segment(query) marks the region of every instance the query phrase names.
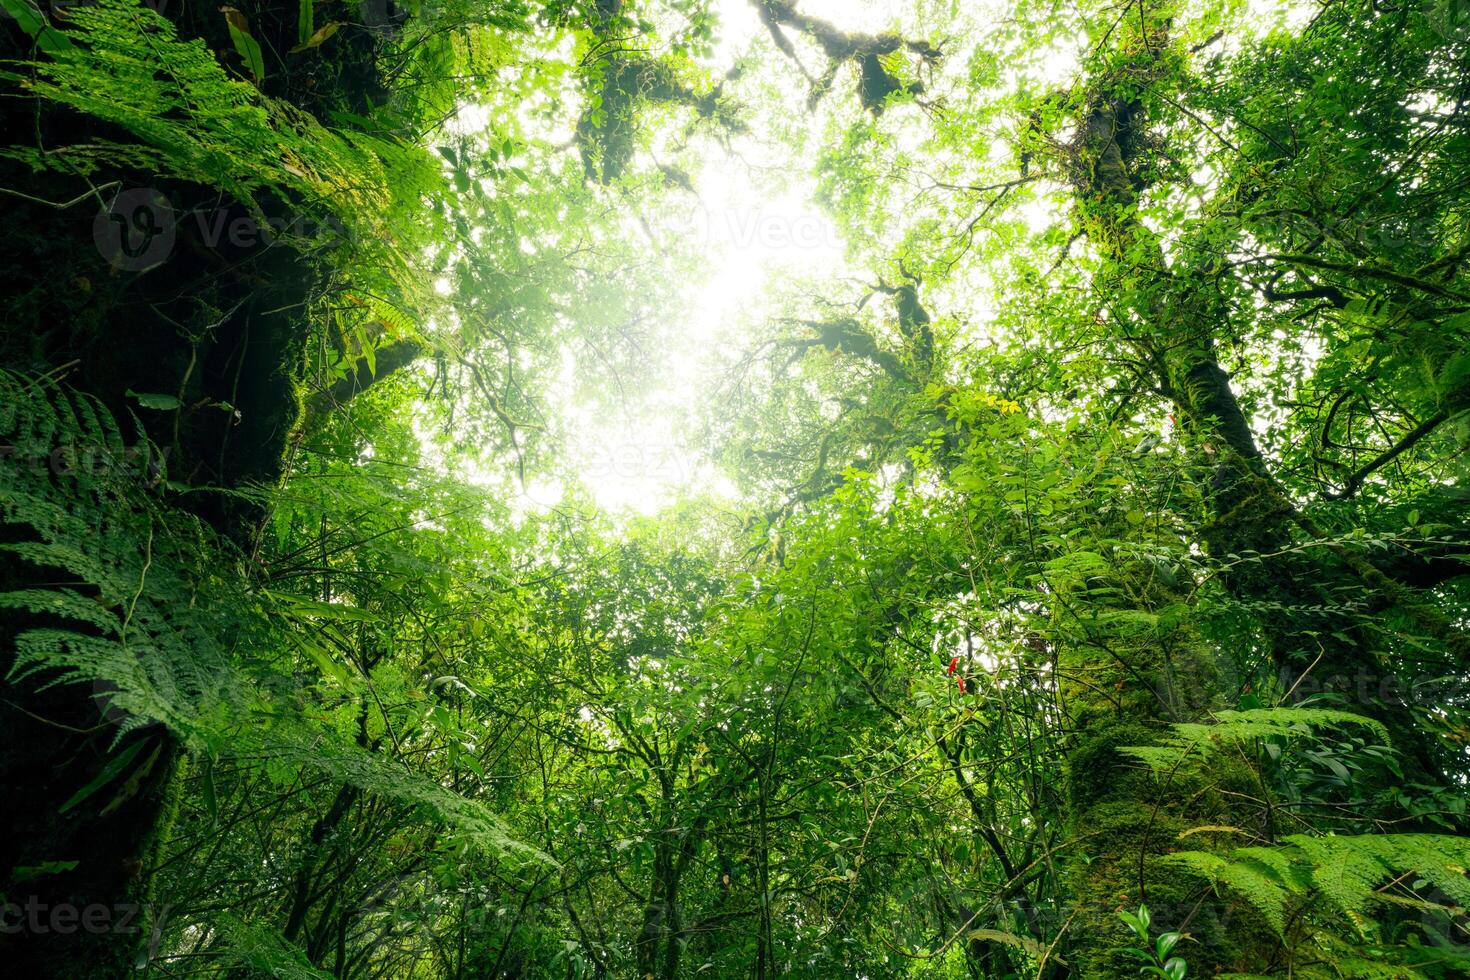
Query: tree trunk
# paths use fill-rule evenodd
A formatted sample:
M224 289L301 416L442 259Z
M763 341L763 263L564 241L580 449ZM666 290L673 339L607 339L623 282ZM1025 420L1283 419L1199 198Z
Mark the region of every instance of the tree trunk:
M1103 83L1092 90L1069 168L1086 231L1105 259L1097 279L1101 294L1117 298L1123 315L1134 319L1120 327L1123 337L1155 371L1157 385L1175 404L1183 437L1198 462L1199 482L1212 516L1196 533L1212 556L1262 556L1220 576L1229 593L1246 604L1269 605L1273 613L1257 617L1285 690L1316 664L1316 674L1371 680L1373 691L1355 682L1356 710L1382 722L1403 754L1404 776L1411 781L1429 784L1443 782L1445 749L1438 738L1416 721L1403 699L1378 693L1393 680L1393 669L1331 610L1344 583L1375 590L1452 645L1464 646L1464 636L1375 567L1340 548L1292 549L1304 532L1308 539L1322 537L1277 484L1256 444L1250 424L1216 355L1216 336L1229 335L1226 310L1218 299L1216 259L1194 255L1188 241L1180 245L1181 258L1170 265L1156 236L1139 220L1136 197L1146 183L1134 161L1144 138L1143 104L1136 96L1122 100ZM1127 84L1150 77L1168 46L1167 19L1159 19L1147 40L1129 32L1123 41L1138 58Z
M32 171L11 160L0 161L0 184L22 196L5 198L11 233L0 240L0 265L17 288L0 335L0 364L45 374L98 399L126 430L139 417L149 439L165 453L170 480L225 489L277 480L288 438L298 425L301 409L298 382L306 332L299 316L316 276L301 255L258 237L241 245L216 232L245 213L211 188L116 169L91 176L105 205L125 193L146 194L154 222L168 220L174 233L151 267L139 268L107 241L108 217L91 195L65 206L86 185L71 175ZM0 621L0 794L7 802L0 819L0 885L8 901L46 906L59 922L77 915L71 926L8 916L0 940L0 958L15 975L38 977L122 977L148 956L149 919L166 914L153 904L147 880L170 826L184 750L175 736L157 725L117 738L118 728L87 683L43 687L44 676L21 681L8 677L17 633L36 622L9 610ZM103 139L130 142L131 135L28 97L8 97L0 111L6 133L53 148ZM226 539L248 551L263 516L254 505L222 492L186 497L194 511ZM0 576L0 590L55 587L55 573L10 560ZM31 56L30 41L11 19L0 30L0 52L13 61ZM223 19L212 9L178 12L182 36L223 28ZM129 765L72 809L64 804L137 745ZM141 408L133 392L163 394L182 403L176 411ZM267 217L291 219L283 204L261 201ZM23 540L26 528L0 525L0 537Z

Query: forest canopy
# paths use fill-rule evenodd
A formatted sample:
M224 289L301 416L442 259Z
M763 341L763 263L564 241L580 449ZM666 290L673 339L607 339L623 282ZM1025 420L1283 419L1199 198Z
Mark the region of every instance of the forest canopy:
M1443 980L1470 976L1470 17L1466 0L452 0L0 0L4 312L0 340L0 964L21 978L637 978L1253 978Z

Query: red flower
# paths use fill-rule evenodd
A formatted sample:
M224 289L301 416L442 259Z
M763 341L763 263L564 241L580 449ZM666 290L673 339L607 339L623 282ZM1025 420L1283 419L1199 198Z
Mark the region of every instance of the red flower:
M949 663L947 673L950 677L954 675L957 668L959 657L955 655Z
M958 690L962 695L966 693L966 686L965 679L962 675L956 678Z

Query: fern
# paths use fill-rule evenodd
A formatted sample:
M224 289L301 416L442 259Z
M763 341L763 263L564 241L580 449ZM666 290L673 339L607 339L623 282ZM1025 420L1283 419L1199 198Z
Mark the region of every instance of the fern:
M301 247L343 244L330 232L333 217L347 230L353 259L385 271L401 288L413 288L409 262L425 230L421 197L443 183L438 167L423 149L349 129L329 129L297 107L262 95L252 84L230 77L201 40L180 40L173 22L133 0L99 0L67 10L67 44L49 51L49 57L25 65L30 73L7 71L0 74L41 97L115 125L137 137L138 146L93 139L73 147L10 147L0 152L37 168L88 175L104 167L124 167L217 186L262 217L256 198L264 191L284 197L301 221L295 226L315 233Z
M1360 953L1374 930L1371 906L1408 905L1425 912L1458 914L1470 904L1470 839L1425 834L1326 836L1301 834L1285 837L1279 847L1241 847L1225 853L1183 850L1162 859L1203 879L1218 891L1230 893L1255 910L1284 941L1288 936L1296 954L1312 949L1323 965L1320 973L1308 961L1293 976L1411 978L1425 975L1399 963L1394 947L1382 946L1380 960L1365 959ZM1256 740L1295 741L1314 738L1322 731L1363 728L1387 744L1387 730L1374 720L1344 711L1293 707L1217 712L1214 723L1171 725L1170 735L1158 745L1129 747L1121 750L1158 773L1206 762L1222 748ZM1425 963L1423 947L1415 947L1416 962Z
M1384 890L1385 884L1411 874L1441 893L1439 900L1422 897L1408 900L1426 909L1461 910L1470 905L1470 880L1465 875L1470 862L1470 839L1424 834L1374 835L1350 836L1289 835L1278 848L1254 847L1237 849L1225 855L1194 851L1171 854L1165 860L1194 872L1215 886L1227 889L1258 910L1280 935L1285 933L1286 909L1305 898L1354 922L1362 921L1362 914L1372 903L1403 901Z
M302 952L273 929L248 923L228 913L220 913L213 917L212 924L222 942L222 957L226 964L244 968L250 974L293 980L324 980L332 975L310 965Z
M380 796L404 801L481 851L547 861L546 856L515 841L490 809L423 776L312 726L294 709L282 709L265 690L269 683L295 683L278 651L291 649L289 597L241 591L241 575L219 558L228 548L197 519L159 497L163 473L141 481L136 470L119 465L128 456L119 427L101 404L55 385L0 371L0 442L10 442L10 463L0 468L0 522L22 539L0 545L1 550L42 571L41 580L66 575L69 581L54 585L36 584L0 593L0 609L23 610L35 618L18 632L9 678L46 687L64 684L91 685L102 716L122 734L148 724L163 724L193 749L214 755L260 757L296 771L313 771ZM96 454L104 463L74 470L52 465L55 459ZM151 461L159 456L146 448L133 454Z
M227 601L232 588L219 574L219 545L198 519L164 504L155 489L163 484L162 456L140 436L132 449L125 447L119 426L99 403L51 384L0 371L0 398L7 406L0 429L13 457L0 472L0 522L25 532L0 548L14 559L67 580L51 587L28 587L0 593L0 608L29 612L31 624L18 633L8 676L14 681L29 680L43 687L79 683L93 685L102 715L118 723L121 733L149 723L162 723L196 745L204 734L200 719L221 702L236 699L237 674L229 669L232 647L259 637L248 618L229 615L240 603Z
M556 864L548 855L512 838L504 823L486 805L443 787L427 777L350 744L341 743L328 734L298 724L250 725L236 732L230 740L230 753L238 758L252 755L264 762L280 765L290 772L316 772L340 783L354 786L368 793L416 806L425 815L452 830L458 841L486 854L517 855L526 860Z
M1360 912L1381 895L1377 889L1385 880L1411 871L1444 894L1448 902L1458 907L1470 907L1470 880L1465 877L1470 861L1470 840L1440 835L1409 834L1405 835L1364 835L1345 837L1295 835L1285 838L1288 845L1297 848L1303 861L1311 868L1311 879L1318 892L1344 912Z
M1245 850L1269 850L1265 849L1241 849L1227 858L1208 852L1180 852L1167 856L1170 862L1183 866L1217 887L1224 886L1244 899L1261 914L1278 934L1284 934L1289 893L1285 878L1291 873L1289 861L1282 863L1260 855L1241 853Z
M1279 980L1282 976L1297 980L1427 980L1470 975L1470 957L1451 948L1416 946L1407 949L1371 944L1320 933L1307 942L1299 943L1294 950L1296 960L1290 970L1270 976L1235 972L1218 974L1218 980Z
M1294 707L1279 707L1242 710L1222 710L1215 713L1213 724L1183 723L1170 726L1172 735L1157 745L1123 747L1121 751L1158 772L1168 772L1189 760L1204 761L1223 746L1259 739L1275 738L1290 741L1313 737L1316 731L1323 729L1339 730L1351 727L1368 728L1382 743L1389 743L1388 731L1376 720L1349 712L1329 709Z

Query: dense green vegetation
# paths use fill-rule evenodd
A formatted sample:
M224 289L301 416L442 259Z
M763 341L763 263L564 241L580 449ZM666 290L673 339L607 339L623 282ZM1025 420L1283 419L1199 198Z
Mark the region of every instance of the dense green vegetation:
M958 0L260 0L235 7L167 0L1 0L5 322L0 331L0 964L14 977L679 978L1470 977L1470 9L1461 1L963 3Z

